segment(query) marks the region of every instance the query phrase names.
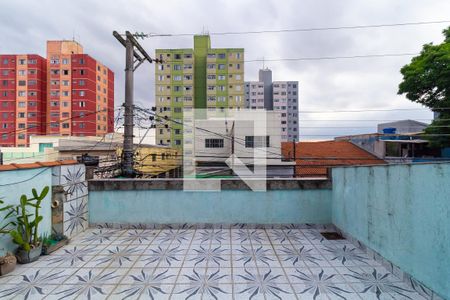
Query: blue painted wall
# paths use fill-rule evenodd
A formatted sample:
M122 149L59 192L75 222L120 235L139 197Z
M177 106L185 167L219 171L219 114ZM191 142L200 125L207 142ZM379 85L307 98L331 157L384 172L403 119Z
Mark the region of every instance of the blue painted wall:
M0 172L0 197L7 204L19 205L20 195L25 194L31 197L32 195L31 189L35 187L39 193L45 186L49 186L51 188L52 182L52 172L51 168L37 168L35 169L13 170ZM41 204L42 206L40 213L43 217L43 220L40 224L40 234L51 234L51 189L50 190L46 197ZM4 255L6 251L13 251L17 248L12 242L9 235L0 235L0 255ZM20 182L24 180L24 182L10 185L10 183ZM3 220L3 215L0 215L0 221Z
M450 298L450 164L439 164L394 165L388 166L333 168L333 188L332 221L338 227L362 242L441 295Z
M286 223L304 223L327 224L331 223L331 190L284 190L268 191L264 193L241 190L226 190L219 192L190 192L179 190L146 190L124 191L89 191L89 222L94 223L156 223L160 224L177 223L261 223L269 224Z

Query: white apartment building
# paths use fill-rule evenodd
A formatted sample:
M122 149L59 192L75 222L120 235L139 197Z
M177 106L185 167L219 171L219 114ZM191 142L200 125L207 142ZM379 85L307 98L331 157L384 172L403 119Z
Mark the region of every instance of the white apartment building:
M272 73L270 69L264 69L259 71L259 81L254 81L246 82L245 86L246 108L253 110L259 110L263 109L280 113L280 117L281 142L300 140L299 139L298 97L298 81L272 81Z

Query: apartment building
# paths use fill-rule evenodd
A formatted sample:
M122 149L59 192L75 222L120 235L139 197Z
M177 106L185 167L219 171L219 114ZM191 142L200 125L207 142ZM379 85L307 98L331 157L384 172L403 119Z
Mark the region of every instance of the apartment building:
M246 108L253 110L257 110L266 109L264 110L279 112L281 117L280 119L281 139L282 142L299 140L298 95L298 81L272 81L272 74L271 70L266 68L259 71L259 80L247 82L245 84L245 98Z
M108 68L87 54L83 54L83 47L75 41L47 41L47 59L37 55L0 55L0 146L9 147L17 146L21 147L28 146L30 135L100 136L114 131L114 73Z
M157 49L155 57L162 59L165 63L155 66L155 98L158 117L166 117L165 122L158 123L156 133L156 143L162 145L170 145L176 147L182 147L183 141L183 113L195 109L205 109L209 111L232 109L240 109L245 107L244 90L244 48L211 48L211 43L209 35L195 35L194 40L194 48L178 49Z
M45 113L44 115L46 100L46 60L42 57L33 53L32 55L0 55L0 146L7 147L14 147L12 146L25 147L29 142L29 135L38 135L45 134L45 127L41 125L45 122Z
M109 68L87 54L83 54L83 47L75 41L47 41L47 87L48 97L47 106L46 131L48 135L100 136L112 132L114 128L114 74Z

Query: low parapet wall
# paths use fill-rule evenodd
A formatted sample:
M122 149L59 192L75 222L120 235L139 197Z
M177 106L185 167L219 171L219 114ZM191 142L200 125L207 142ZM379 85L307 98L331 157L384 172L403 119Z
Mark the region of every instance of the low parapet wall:
M307 180L285 179L265 180L267 192L253 192L243 181L234 179L210 180L192 180L188 185L190 190L184 190L187 181L175 179L139 180L116 179L112 180L89 180L89 200L90 222L94 224L113 223L124 225L131 224L158 224L201 223L221 224L244 223L271 224L302 223L329 224L331 220L331 182L327 180Z

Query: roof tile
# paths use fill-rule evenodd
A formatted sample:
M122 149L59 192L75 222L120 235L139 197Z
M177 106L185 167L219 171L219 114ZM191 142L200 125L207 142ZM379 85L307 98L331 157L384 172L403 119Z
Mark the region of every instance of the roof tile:
M295 150L296 166L296 174L301 177L306 176L323 176L327 174L327 168L335 166L366 165L386 164L385 161L349 142L345 141L324 141L320 142L299 142L295 144L296 148ZM293 159L293 150L294 144L291 142L282 143L282 153L285 158Z

